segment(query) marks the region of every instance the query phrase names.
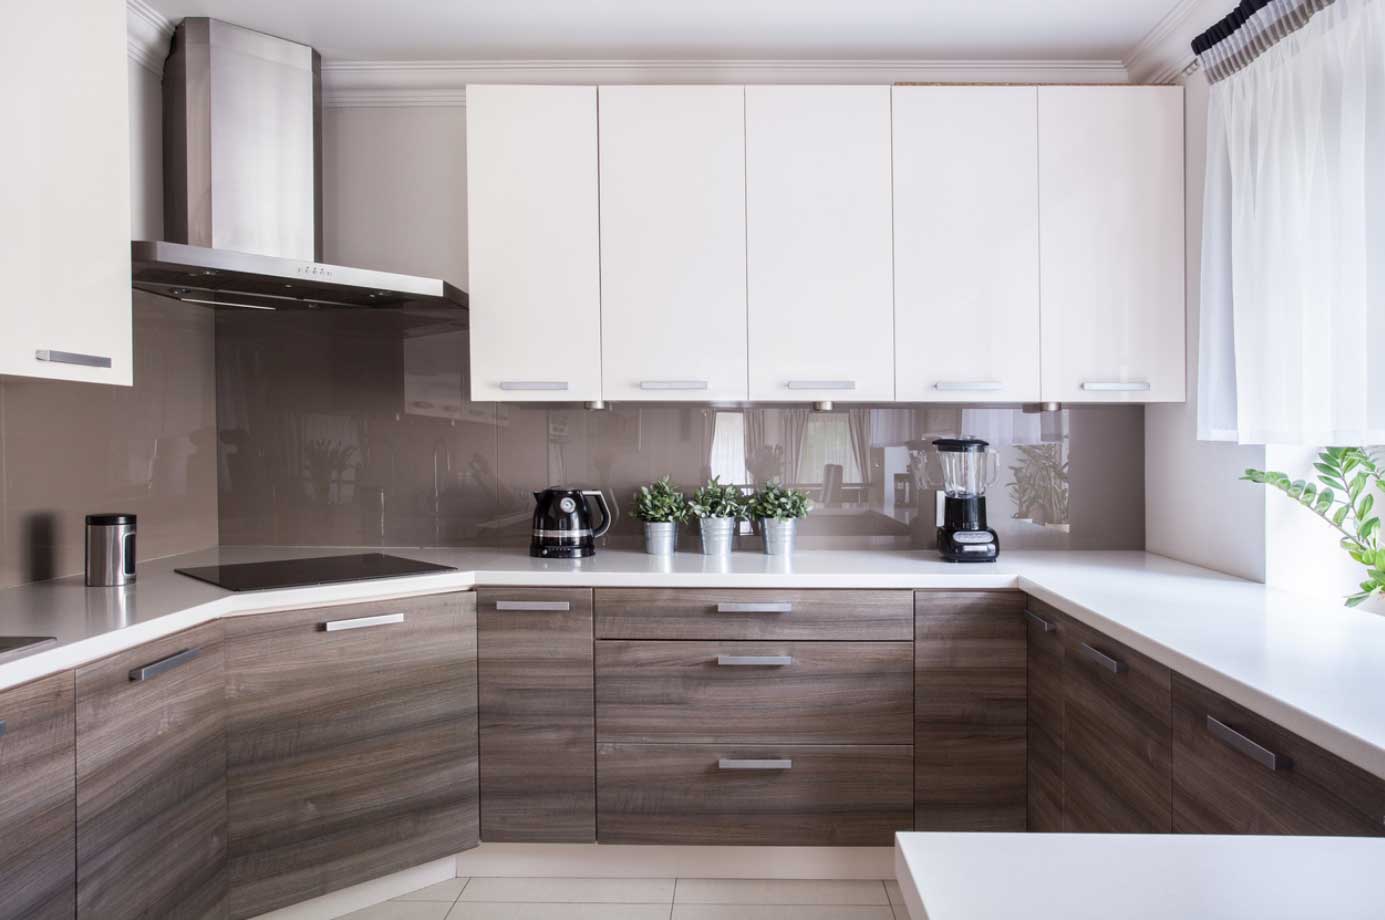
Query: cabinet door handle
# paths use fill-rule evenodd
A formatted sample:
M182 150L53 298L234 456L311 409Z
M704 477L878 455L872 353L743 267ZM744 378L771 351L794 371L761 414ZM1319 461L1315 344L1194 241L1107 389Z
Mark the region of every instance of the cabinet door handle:
M1026 609L1025 613L1026 617L1034 623L1045 633L1052 632L1055 628L1054 624L1047 620Z
M792 768L792 759L745 759L719 758L717 767L722 770L788 770Z
M996 380L982 380L980 381L938 381L932 386L936 391L977 392L1002 390L1004 386L1003 382Z
M0 720L0 737L3 737L7 732L7 725L5 720Z
M706 380L643 380L638 383L641 390L652 391L686 391L707 390L710 383Z
M1086 643L1082 643L1080 647L1083 653L1090 659L1113 674L1120 674L1127 670L1126 663L1103 653Z
M495 602L496 611L521 612L566 612L571 610L571 604L567 601L502 601Z
M1090 392L1123 392L1146 391L1152 389L1149 381L1104 381L1084 380L1081 384L1081 389Z
M181 666L200 656L200 650L196 648L182 650L159 660L131 670L128 675L131 682L145 681Z
M322 625L325 632L341 631L402 623L406 620L404 613L396 613L333 621L327 621Z
M1210 734L1238 752L1248 757L1267 769L1273 771L1290 769L1293 763L1289 758L1271 751L1239 732L1209 714L1206 718L1206 725Z
M504 391L566 391L569 387L568 381L501 381L498 388Z
M791 390L854 390L856 386L855 380L789 380L786 387Z
M767 667L784 667L792 665L794 659L790 656L751 656L719 655L716 662L718 666Z
M75 353L45 349L40 349L35 352L36 360L46 362L100 368L112 368L112 360L109 356Z
M717 604L716 612L721 613L792 613L792 604L787 602L723 602Z

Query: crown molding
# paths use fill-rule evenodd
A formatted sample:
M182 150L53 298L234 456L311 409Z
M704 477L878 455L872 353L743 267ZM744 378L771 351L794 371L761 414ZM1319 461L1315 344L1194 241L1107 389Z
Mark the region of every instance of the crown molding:
M161 78L174 28L174 22L142 0L127 0L127 47L129 58L156 76Z
M1122 60L1132 82L1160 84L1176 83L1187 72L1196 59L1191 49L1191 41L1211 23L1222 17L1233 4L1231 0L1180 0Z
M902 82L937 83L1126 83L1129 77L1122 61L1014 60L878 60L612 60L596 61L518 60L510 61L342 61L322 63L323 103L331 107L416 106L464 106L467 83L619 84L624 83L763 83L886 84Z

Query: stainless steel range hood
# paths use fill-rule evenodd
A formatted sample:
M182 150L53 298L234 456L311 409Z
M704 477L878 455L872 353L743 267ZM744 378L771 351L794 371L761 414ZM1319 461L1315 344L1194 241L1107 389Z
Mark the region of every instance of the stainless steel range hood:
M322 263L320 57L312 48L212 19L188 17L177 26L163 77L165 240L132 242L133 287L191 303L216 307L276 310L383 307L464 317L467 294L442 280Z

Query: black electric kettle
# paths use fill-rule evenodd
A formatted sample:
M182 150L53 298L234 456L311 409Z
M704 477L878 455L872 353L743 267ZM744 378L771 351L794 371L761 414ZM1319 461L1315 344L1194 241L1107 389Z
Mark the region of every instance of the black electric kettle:
M537 504L534 512L530 556L542 558L582 558L594 555L596 539L606 534L612 523L611 513L603 493L597 490L551 486L545 490L533 492ZM592 514L587 501L588 497L593 498L601 513L601 525L594 528L592 524Z

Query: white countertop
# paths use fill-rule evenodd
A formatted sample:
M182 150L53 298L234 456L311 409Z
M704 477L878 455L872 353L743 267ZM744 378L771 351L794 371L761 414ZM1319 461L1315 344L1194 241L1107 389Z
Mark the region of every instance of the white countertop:
M1007 551L996 564L950 565L928 551L801 551L789 559L739 551L724 562L687 552L666 560L631 551L607 550L580 562L529 558L524 547L459 549L267 548L231 547L143 562L137 584L124 589L86 588L78 576L0 590L0 635L55 635L57 643L0 665L0 690L223 616L458 590L478 585L817 588L1020 589L1385 779L1385 694L1380 690L1385 667L1385 616L1317 602L1144 552ZM174 573L179 567L361 552L378 551L457 567L455 572L328 586L234 594Z
M1161 835L901 833L896 836L896 874L912 920L1268 920L1379 920L1385 916L1385 884L1379 870L1385 862L1385 838Z

